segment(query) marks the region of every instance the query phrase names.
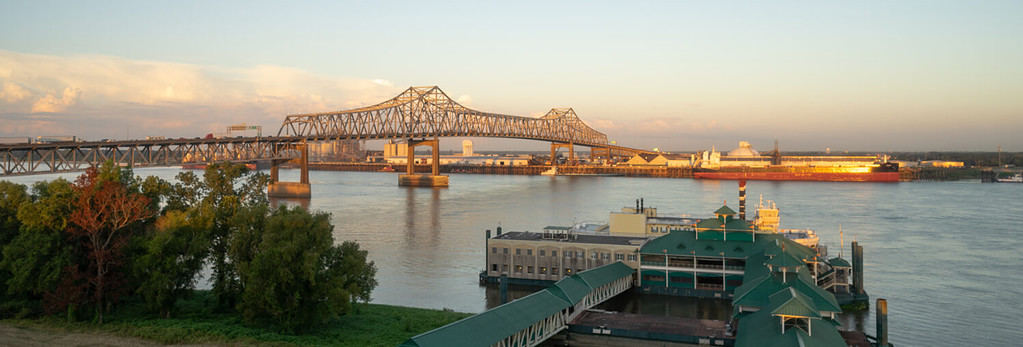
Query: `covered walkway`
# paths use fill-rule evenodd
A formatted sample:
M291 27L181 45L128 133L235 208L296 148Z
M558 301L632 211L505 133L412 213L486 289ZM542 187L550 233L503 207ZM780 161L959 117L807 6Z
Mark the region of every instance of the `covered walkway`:
M568 327L567 323L586 310L633 287L635 270L619 261L566 277L548 288L481 313L413 337L401 346L486 346L514 347L535 346Z

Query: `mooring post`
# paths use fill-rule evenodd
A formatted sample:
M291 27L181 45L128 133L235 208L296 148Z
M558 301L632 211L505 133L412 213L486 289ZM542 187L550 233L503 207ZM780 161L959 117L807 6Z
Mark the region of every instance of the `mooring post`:
M876 300L876 330L877 346L881 347L885 347L889 346L888 339L887 314L888 314L886 299L880 298Z
M508 277L506 273L502 273L499 280L500 302L502 304L508 303L507 283Z

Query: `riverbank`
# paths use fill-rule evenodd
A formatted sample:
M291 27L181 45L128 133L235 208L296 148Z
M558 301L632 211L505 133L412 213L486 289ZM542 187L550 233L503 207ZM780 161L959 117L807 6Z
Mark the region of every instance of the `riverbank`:
M197 291L195 295L178 303L179 310L170 318L161 318L144 310L143 303L129 298L106 316L104 325L87 322L69 322L60 315L29 319L0 319L0 331L4 332L0 345L24 345L73 346L82 345L83 341L92 341L88 345L138 345L140 341L152 344L225 345L268 345L390 346L398 345L411 337L468 316L469 314L447 311L374 304L357 304L350 313L306 334L294 335L279 333L271 328L255 327L243 324L239 313L215 313L212 308L216 299L206 291Z

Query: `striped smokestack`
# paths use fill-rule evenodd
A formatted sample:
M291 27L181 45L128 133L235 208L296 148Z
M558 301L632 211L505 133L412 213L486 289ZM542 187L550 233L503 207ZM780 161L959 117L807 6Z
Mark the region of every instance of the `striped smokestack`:
M739 180L739 220L746 220L746 180Z

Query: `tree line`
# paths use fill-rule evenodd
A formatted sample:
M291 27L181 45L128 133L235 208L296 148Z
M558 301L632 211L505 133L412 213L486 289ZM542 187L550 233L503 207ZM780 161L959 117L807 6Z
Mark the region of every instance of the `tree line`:
M300 207L270 208L265 192L269 177L237 164L211 165L201 176L187 170L178 174L174 183L155 177L138 177L130 170L109 162L89 169L72 182L60 178L27 186L0 180L0 317L27 317L62 313L70 320L92 320L102 325L104 316L126 296L139 296L152 313L171 318L178 300L192 293L206 268L218 311L239 313L249 324L268 325L296 333L309 329L350 311L354 302L370 300L376 268L356 242L347 241L335 246L328 212L311 213Z

